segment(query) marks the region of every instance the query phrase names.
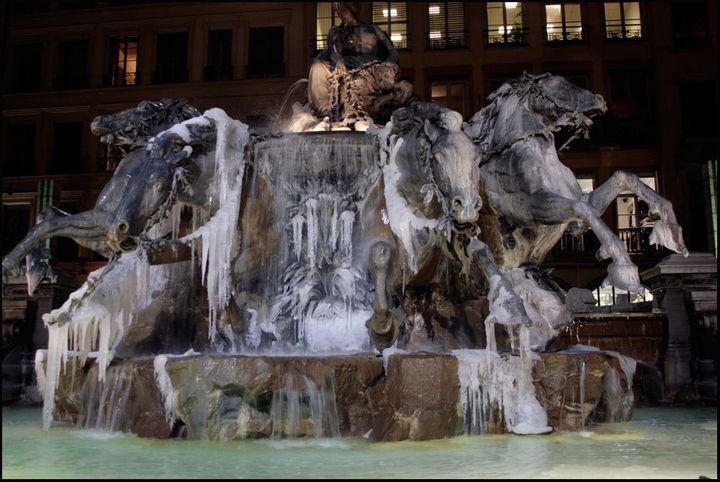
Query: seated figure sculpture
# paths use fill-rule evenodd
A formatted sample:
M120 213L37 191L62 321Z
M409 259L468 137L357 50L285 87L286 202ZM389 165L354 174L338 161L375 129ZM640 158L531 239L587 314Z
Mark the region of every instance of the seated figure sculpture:
M328 33L327 48L318 55L310 69L308 91L309 106L317 117L342 126L359 128L361 124L370 125L375 121L384 123L395 109L407 103L413 95L413 87L408 81L398 81L399 73L398 54L389 38L377 25L361 22L358 17L359 7L357 2L333 2L333 7L342 22L339 26L333 26Z

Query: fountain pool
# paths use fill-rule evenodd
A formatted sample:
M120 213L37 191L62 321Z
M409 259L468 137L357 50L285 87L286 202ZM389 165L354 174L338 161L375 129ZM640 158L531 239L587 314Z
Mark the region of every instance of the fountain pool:
M2 478L376 478L680 478L717 477L717 410L713 408L637 408L631 422L599 424L584 432L561 432L538 436L497 435L465 436L431 441L371 442L361 438L235 441L222 443L206 441L148 439L125 433L94 430L79 430L74 426L55 426L49 433L42 430L41 409L33 407L2 407Z

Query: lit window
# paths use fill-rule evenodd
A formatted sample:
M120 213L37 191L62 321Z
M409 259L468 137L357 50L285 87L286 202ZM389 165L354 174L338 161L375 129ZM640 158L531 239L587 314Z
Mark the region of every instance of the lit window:
M545 7L546 13L546 37L548 42L563 41L572 41L583 40L581 9L579 3L562 3L547 4Z
M640 8L639 2L605 2L604 6L605 16L605 34L607 39L617 39L638 38L642 38L642 32Z
M593 177L589 176L578 176L576 179L583 193L588 193L594 191L594 181Z
M113 39L112 80L112 85L117 86L136 85L137 81L137 65L138 39L135 35L131 37L122 37Z
M432 102L460 113L464 116L467 116L468 85L468 81L464 79L449 79L447 80L436 80L431 83L431 100Z
M525 43L525 36L526 30L523 24L522 7L520 2L488 2L487 7L488 24L487 37L488 44L521 44Z
M427 18L427 49L436 49L463 48L467 47L467 39L465 30L464 9L462 2L433 2L428 9L429 14Z
M332 2L318 2L316 5L316 31L315 46L318 51L323 50L327 47L327 38L330 27L339 25L341 23L340 19L336 14L332 5Z
M654 222L650 217L649 208L648 204L631 191L623 191L616 199L617 227L618 235L625 245L626 249L629 253L639 253L656 251L658 246L651 246L649 242L649 235ZM656 189L656 180L654 175L652 176L639 176L639 180L655 191Z
M372 6L373 22L381 28L389 37L395 47L399 49L404 49L408 48L407 22L406 2L373 2Z

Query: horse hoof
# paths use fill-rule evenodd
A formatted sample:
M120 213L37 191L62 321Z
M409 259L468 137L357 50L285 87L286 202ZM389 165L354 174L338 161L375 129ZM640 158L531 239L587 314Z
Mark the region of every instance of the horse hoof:
M683 241L682 228L680 225L662 220L656 220L649 237L649 242L652 244L659 244L685 257L689 256L689 253Z
M601 286L606 286L611 285L624 290L635 293L641 293L645 290L640 283L638 268L633 264L619 265L615 263L611 263L608 267L608 275L603 282Z

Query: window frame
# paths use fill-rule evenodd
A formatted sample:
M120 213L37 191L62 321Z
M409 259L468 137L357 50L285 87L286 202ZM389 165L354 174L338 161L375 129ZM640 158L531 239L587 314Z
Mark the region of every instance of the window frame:
M426 19L425 25L426 29L425 36L425 50L441 50L464 49L470 48L469 41L469 36L467 28L464 2L433 1L427 3ZM430 9L435 4L442 4L444 7L444 15L443 20L445 35L437 39L431 38L430 21L431 16ZM448 7L451 3L455 6L459 6L462 10L462 21L463 27L461 31L453 31L452 34L462 33L461 37L458 38L451 36L450 25L450 14ZM457 44L452 43L457 42Z
M643 5L641 1L631 2L623 0L619 0L615 2L603 2L603 39L610 42L617 41L625 42L626 41L636 41L647 40L646 28L642 21L644 16ZM608 30L608 21L605 6L609 3L620 3L620 19L621 37L610 37ZM637 3L639 15L638 22L636 25L640 27L639 35L631 37L627 35L627 22L625 16L625 12L624 5L628 3Z
M486 14L486 21L485 42L487 47L520 46L527 45L527 35L528 29L525 23L525 18L523 12L523 2L515 2L520 8L521 23L519 28L515 28L515 24L512 24L514 34L508 32L508 25L507 2L487 2L485 10ZM490 20L489 9L498 7L491 7L490 3L497 3L501 4L503 20L503 24L490 24ZM491 41L491 33L495 27L503 27L504 30L502 34L495 34L495 38L499 38L504 39L499 41ZM511 35L518 38L513 39Z
M410 42L409 25L407 11L407 2L393 2L387 1L389 2L371 2L371 10L373 17L373 22L384 31L397 50L410 50ZM397 4L402 3L404 6L405 15L403 21L393 21L391 12L393 4ZM393 29L393 25L404 25L404 38L401 40L402 44L396 45L392 39ZM387 21L378 22L375 18L375 9L376 5L380 5L385 6L389 13Z
M139 73L139 59L140 61L139 50L140 46L138 34L130 34L126 35L115 35L110 38L110 50L111 54L110 59L110 80L109 85L112 87L125 87L139 85L140 76ZM134 75L132 84L128 82L127 61L127 50L132 38L134 39L136 52L135 71L131 73ZM124 43L124 47L125 56L124 67L121 75L120 73L118 56L120 52L118 48ZM120 82L117 80L124 79Z
M571 43L576 43L588 41L587 34L587 29L583 23L582 2L578 1L567 2L563 0L559 0L551 3L545 3L545 43L549 45L561 45ZM556 38L550 39L548 30L547 9L548 5L559 5L561 12L561 26L562 30L561 34L562 38ZM577 5L580 16L578 25L572 25L569 27L580 27L579 38L568 38L568 22L566 12L566 7L568 4Z

